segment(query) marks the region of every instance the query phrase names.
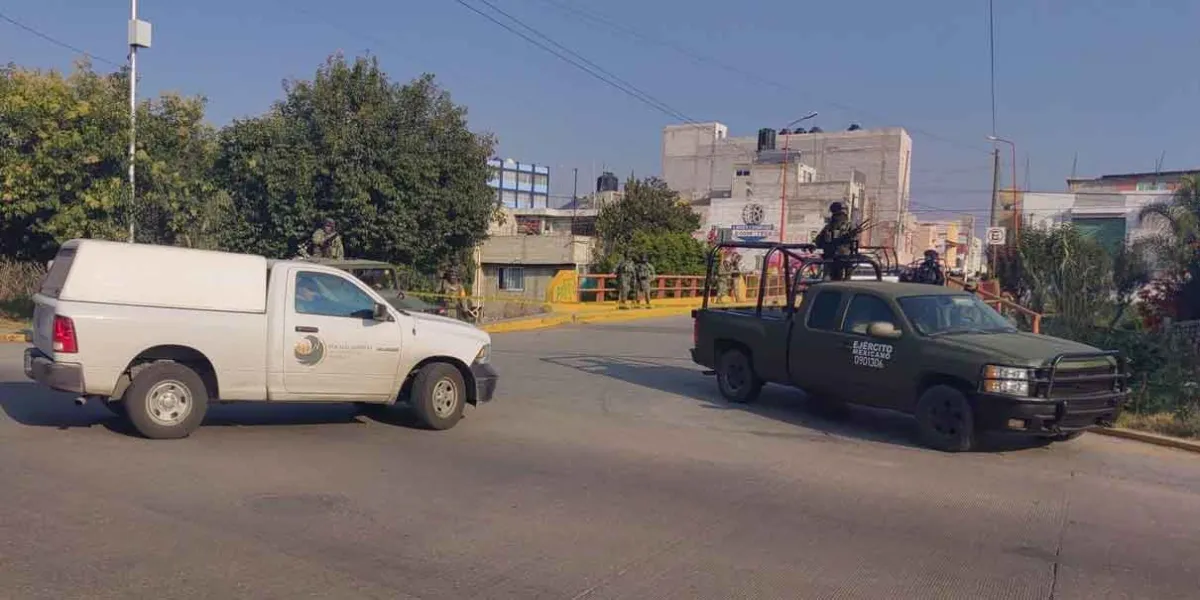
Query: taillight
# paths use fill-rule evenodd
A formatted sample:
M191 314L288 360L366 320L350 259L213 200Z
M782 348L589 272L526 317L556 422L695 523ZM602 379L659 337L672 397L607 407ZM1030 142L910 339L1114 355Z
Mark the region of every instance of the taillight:
M73 321L69 318L56 315L53 322L53 348L56 353L77 353L78 349L77 339Z

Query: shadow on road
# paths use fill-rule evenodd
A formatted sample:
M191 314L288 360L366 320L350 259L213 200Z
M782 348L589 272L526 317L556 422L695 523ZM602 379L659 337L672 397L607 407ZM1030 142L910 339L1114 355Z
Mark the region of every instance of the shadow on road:
M410 412L401 407L370 411L370 417L363 416L357 406L347 403L266 404L268 403L250 403L211 404L202 427L298 426L332 424L364 424L369 419L386 424L416 428L417 422ZM0 408L12 420L27 426L63 429L88 428L99 425L119 433L135 435L126 421L98 403L90 402L84 406L76 406L71 395L48 391L31 382L0 382Z
M564 355L541 358L543 362L573 369L586 373L604 376L656 390L690 398L711 409L744 411L799 427L839 436L924 449L917 441L916 424L910 417L890 411L851 405L844 414L832 413L809 401L804 392L783 386L771 385L766 386L757 401L746 405L730 404L719 395L714 376L705 376L701 369L682 359L584 355ZM984 440L981 451L1013 451L1045 446L1043 441L1025 439L998 438Z

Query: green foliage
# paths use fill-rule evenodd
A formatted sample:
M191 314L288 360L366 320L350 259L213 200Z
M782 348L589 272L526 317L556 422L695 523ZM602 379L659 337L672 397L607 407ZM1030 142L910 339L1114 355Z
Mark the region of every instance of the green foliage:
M125 176L128 135L127 80L125 74L97 75L87 62L81 62L69 77L53 71L23 69L11 64L0 70L0 147L0 254L19 259L48 260L61 242L74 237L119 238L123 230L119 216L128 196Z
M486 185L489 174L486 162L494 146L490 136L473 134L467 127L465 108L454 104L429 74L402 86L389 81L374 59L357 58L352 64L337 55L319 69L313 81L291 81L286 87L286 97L262 117L236 122L221 133L218 179L230 192L236 220L222 238L227 248L279 257L291 255L306 241L321 218L334 217L343 236L347 255L412 265L422 272L432 272L448 262L464 263L471 250L485 238L488 225L499 212L493 190Z
M1179 320L1191 320L1200 319L1200 178L1188 177L1169 201L1153 203L1143 207L1139 216L1143 221L1155 219L1165 225L1164 232L1149 238L1146 242L1156 257L1156 266L1162 271L1164 287L1169 290L1167 301L1169 316Z
M72 238L126 239L129 215L128 158L128 77L125 71L104 75L93 72L87 62L81 62L68 77L56 72L24 69L12 65L0 70L0 137L6 141L0 148L0 254L21 259L48 260L62 242ZM220 193L211 181L211 168L216 155L215 130L203 123L205 100L170 94L138 104L138 201L133 216L138 227L138 241L213 247L212 233L219 228Z
M602 258L596 265L597 270L609 271L622 256L636 256L637 252L646 252L659 274L698 274L704 271L705 250L702 243L692 238L692 234L700 227L700 217L658 178L650 177L642 180L631 178L626 182L623 198L602 208L597 218L596 226Z
M624 257L634 259L642 253L646 254L658 274L663 275L703 275L706 269L707 247L687 233L671 233L655 235L640 231L635 233L623 251L605 255L595 268L600 272L613 272L618 262Z

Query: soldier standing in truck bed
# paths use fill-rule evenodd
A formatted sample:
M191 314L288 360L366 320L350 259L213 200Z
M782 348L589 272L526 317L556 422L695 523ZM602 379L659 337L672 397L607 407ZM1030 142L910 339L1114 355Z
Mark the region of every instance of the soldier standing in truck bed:
M854 254L858 244L858 233L851 222L843 204L839 202L835 202L830 205L831 215L828 222L818 235L815 243L823 252L827 267L829 279L834 281L849 280L852 268L848 261Z

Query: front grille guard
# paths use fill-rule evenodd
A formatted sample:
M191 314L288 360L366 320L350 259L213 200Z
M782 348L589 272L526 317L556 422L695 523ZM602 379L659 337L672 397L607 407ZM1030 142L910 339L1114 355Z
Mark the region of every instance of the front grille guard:
M1111 393L1123 393L1128 391L1128 381L1131 376L1128 367L1129 361L1118 351L1109 351L1078 353L1060 353L1051 360L1049 366L1035 370L1034 382L1040 392L1044 388L1042 397L1049 400L1055 400L1053 393L1056 383L1074 383L1094 381L1112 381ZM1115 358L1114 364L1103 373L1091 373L1075 375L1064 375L1059 372L1060 365L1065 361L1078 361L1102 359L1103 358Z

